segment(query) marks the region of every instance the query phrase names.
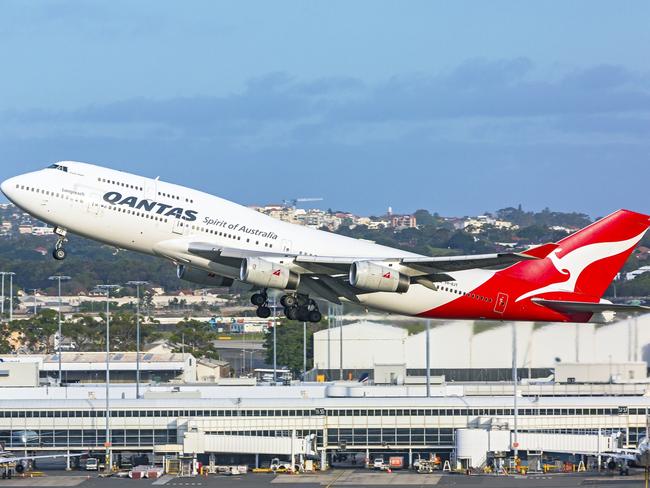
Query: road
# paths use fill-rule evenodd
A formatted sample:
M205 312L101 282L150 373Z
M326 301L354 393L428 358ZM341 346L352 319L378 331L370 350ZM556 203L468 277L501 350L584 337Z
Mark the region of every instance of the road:
M403 471L388 473L363 470L331 470L325 473L294 475L251 474L239 476L179 477L166 476L160 480L136 480L113 478L98 478L96 473L55 471L45 471L45 477L25 479L0 480L0 487L73 487L78 486L82 488L125 488L136 485L141 486L166 486L171 488L216 487L260 488L265 487L283 488L283 485L293 485L286 488L301 487L356 487L379 486L404 487L420 486L502 488L569 488L589 486L600 488L642 487L643 483L642 473L638 471L627 477L622 477L609 473L552 474L546 475L512 476L477 475L471 476L443 474L420 475L409 471Z

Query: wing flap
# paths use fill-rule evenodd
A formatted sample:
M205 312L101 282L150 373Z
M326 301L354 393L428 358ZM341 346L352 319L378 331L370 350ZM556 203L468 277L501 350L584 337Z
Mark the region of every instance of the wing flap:
M539 259L539 257L522 253L497 253L493 254L476 255L460 256L430 257L415 257L403 258L399 261L402 265L416 269L427 274L443 273L473 269L482 268L505 267L522 261Z

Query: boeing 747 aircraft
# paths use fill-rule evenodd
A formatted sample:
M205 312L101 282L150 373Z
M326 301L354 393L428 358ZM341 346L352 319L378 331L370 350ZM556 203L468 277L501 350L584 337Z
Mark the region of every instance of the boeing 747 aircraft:
M177 265L178 278L209 286L230 286L242 281L258 291L250 297L259 317L269 317L268 289L283 290L281 302L288 319L317 322L322 318L315 297L339 304L343 300L389 312L428 318L587 322L602 319L602 312L650 311L649 307L612 304L600 298L650 225L650 216L622 209L555 243L549 243L519 252L447 257L429 257L276 220L253 210L200 191L91 164L67 161L3 181L1 191L16 205L37 218L53 226L58 239L52 256L59 261L66 257L65 245L70 232L121 248L165 258Z

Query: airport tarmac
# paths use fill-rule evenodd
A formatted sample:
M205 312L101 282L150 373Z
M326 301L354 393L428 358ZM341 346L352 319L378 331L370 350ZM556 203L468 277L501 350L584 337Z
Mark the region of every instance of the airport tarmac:
M100 478L96 473L51 471L39 478L14 478L10 480L0 480L0 487L41 487L126 488L136 485L161 486L177 488L199 488L220 487L255 488L268 487L272 488L315 487L357 487L376 486L409 487L418 486L506 488L536 488L540 487L563 488L586 487L593 486L598 488L639 487L644 485L642 472L635 472L631 476L621 477L610 473L602 474L590 473L517 476L463 475L436 474L422 475L407 471L386 473L363 470L332 470L326 473L295 475L251 474L239 476L180 477L166 476L158 480L136 480L112 477L108 478Z

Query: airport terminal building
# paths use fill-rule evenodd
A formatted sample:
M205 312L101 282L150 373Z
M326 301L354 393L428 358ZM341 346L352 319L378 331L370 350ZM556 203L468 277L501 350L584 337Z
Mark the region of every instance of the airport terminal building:
M488 451L509 451L513 445L514 414L512 385L434 385L428 398L424 386L372 386L350 383L307 383L288 386L222 386L192 385L143 388L143 398L136 399L133 385L116 385L111 388L109 427L113 453L145 453L168 456L195 456L205 460L211 454L223 463L236 462L257 466L266 464L272 457L311 456L331 464L344 453L367 458L383 455L401 455L407 465L415 458L435 453L477 467L485 463ZM518 446L521 452L547 452L595 455L612 450L615 442L633 447L644 434L650 406L646 384L631 385L591 385L590 396L584 396L584 385L566 385L561 390L554 385L521 385L518 394ZM4 388L0 408L0 439L10 451L91 451L100 453L105 449L106 405L103 386L77 385L65 387Z

